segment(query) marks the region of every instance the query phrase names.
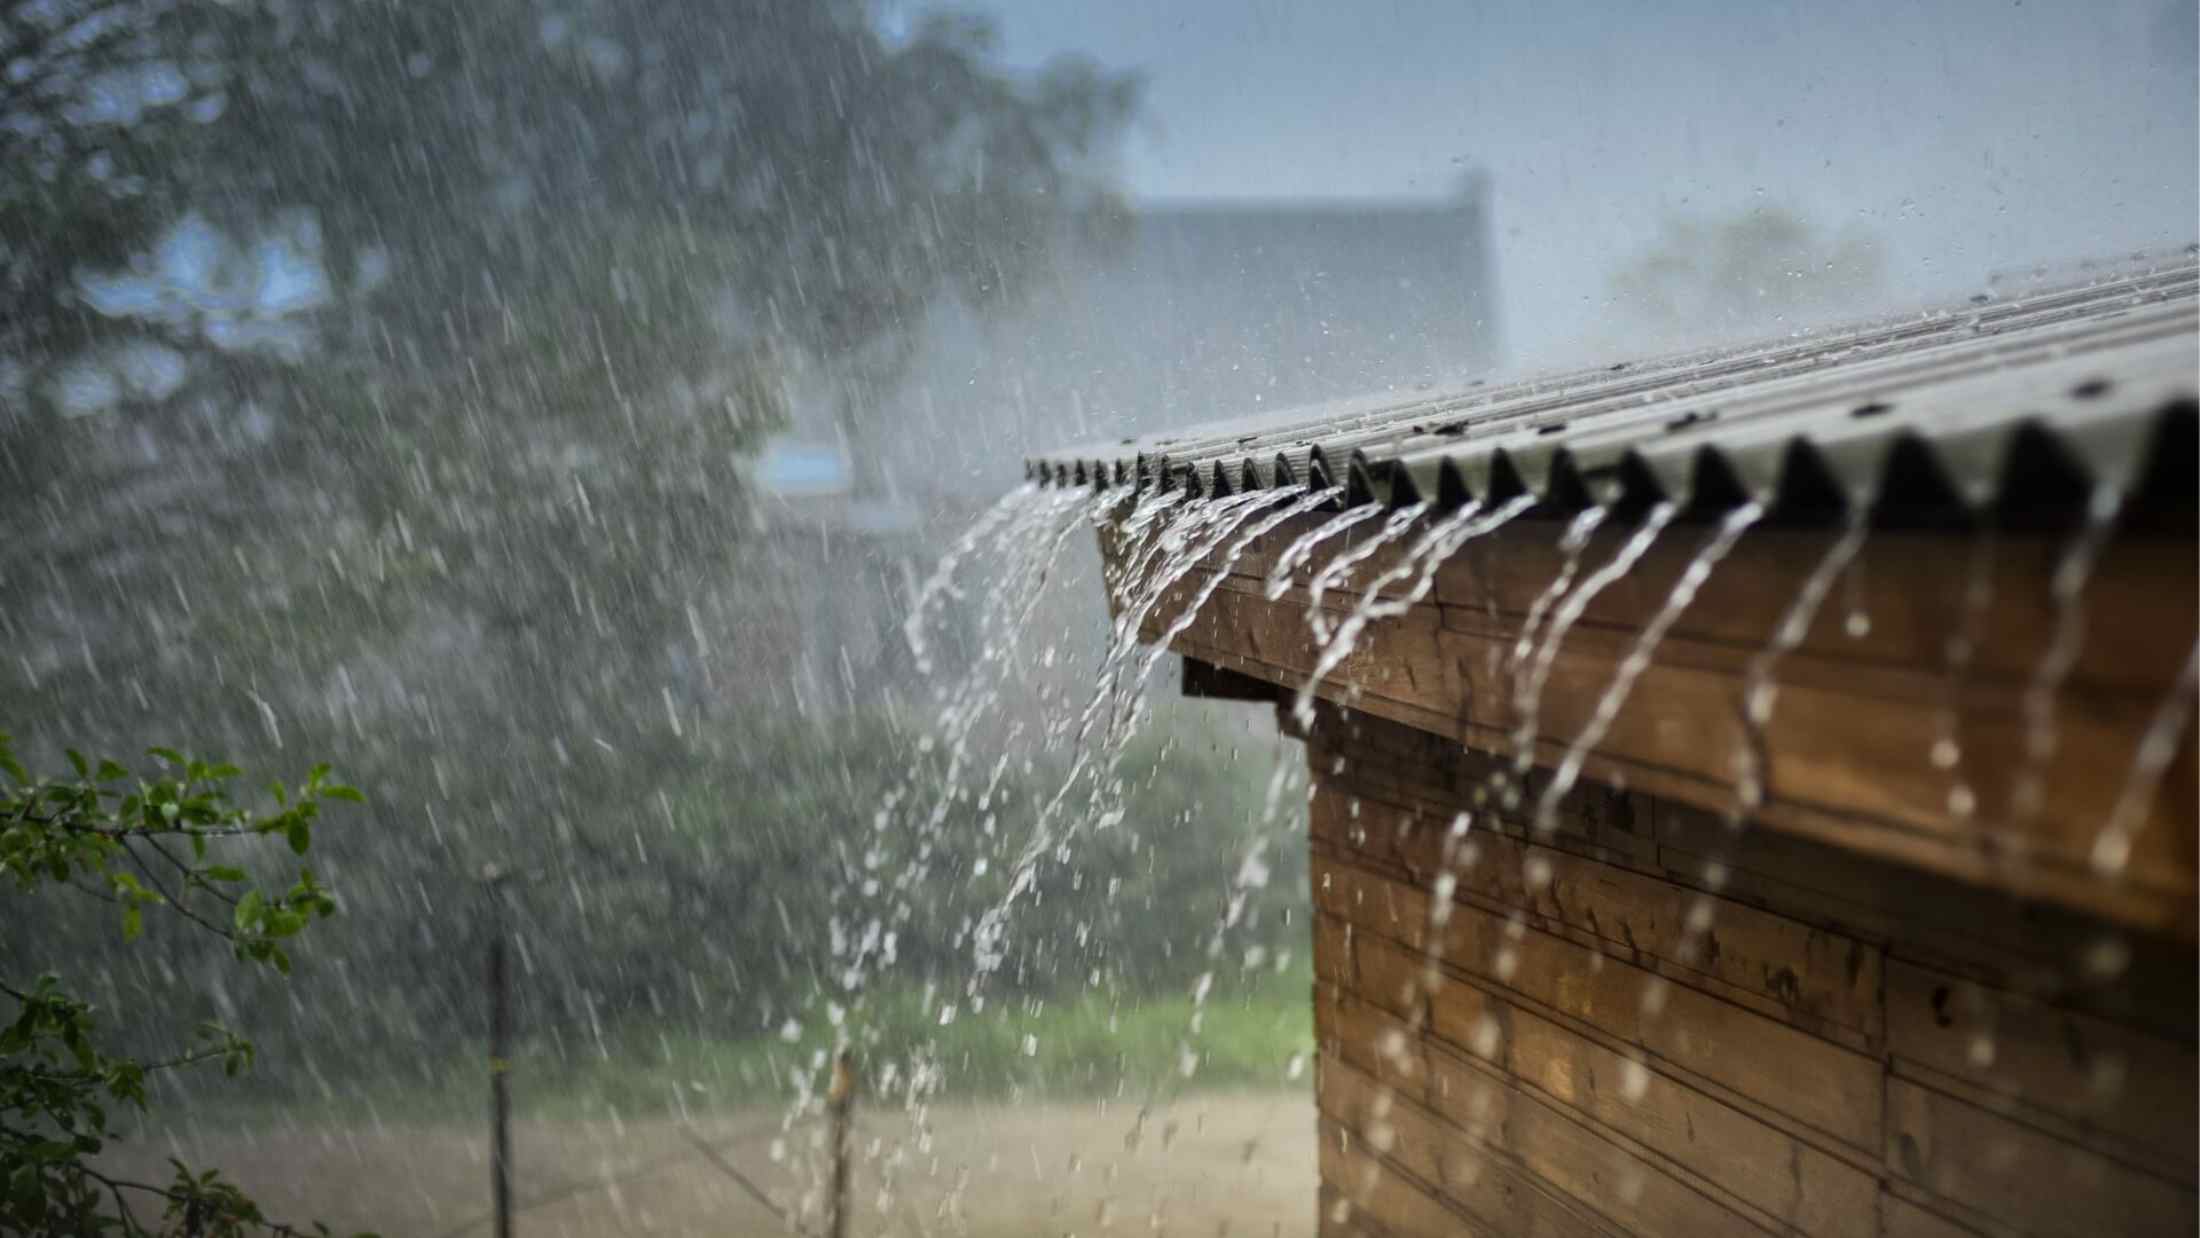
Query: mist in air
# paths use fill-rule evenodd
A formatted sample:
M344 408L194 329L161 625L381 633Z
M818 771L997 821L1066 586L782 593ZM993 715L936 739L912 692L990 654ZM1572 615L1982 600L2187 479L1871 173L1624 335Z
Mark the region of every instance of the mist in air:
M940 10L891 0L489 0L391 5L240 0L0 0L0 754L20 765L0 806L1 1229L71 1233L130 1198L143 1232L182 1233L240 1207L167 1163L220 1169L278 1223L442 1236L494 1232L497 1180L526 1233L822 1232L853 1171L871 1234L1191 1227L1314 1233L1316 947L1305 716L1180 688L1187 665L1166 651L1215 592L1208 561L1349 599L1355 564L1405 548L1405 587L1528 508L1378 519L1336 489L1124 506L1022 483L1031 456L1319 406L1335 417L1521 378L2018 296L2105 264L2188 261L2200 212L2194 11L2185 4L1875 6L1017 3ZM1343 666L1372 602L1322 646ZM1282 567L1248 548L1267 535L1298 546Z

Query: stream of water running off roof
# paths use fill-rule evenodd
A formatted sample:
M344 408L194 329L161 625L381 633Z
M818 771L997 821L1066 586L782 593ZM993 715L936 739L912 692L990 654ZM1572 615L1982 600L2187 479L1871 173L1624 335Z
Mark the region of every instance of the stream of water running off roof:
M1123 789L1113 772L1144 718L1139 693L1159 656L1136 659L1140 633L1159 607L1194 570L1214 559L1213 573L1175 618L1173 631L1182 632L1213 593L1215 584L1259 533L1326 500L1288 491L1259 491L1220 499L1179 501L1165 519L1148 518L1150 545L1137 549L1132 560L1144 566L1118 580L1118 597L1123 603L1091 697L1081 712L1070 767L1057 790L1042 804L1010 873L1008 890L980 915L972 932L973 971L967 988L974 997L1004 960L1009 918L1019 900L1031 892L1043 861L1090 828L1107 828L1121 820ZM1282 508L1245 534L1245 523L1266 508ZM1097 744L1089 743L1094 725L1105 716ZM1125 666L1136 666L1127 685L1120 680ZM1077 807L1076 793L1083 789L1091 794Z
M1330 628L1322 603L1328 591L1342 583L1354 567L1405 536L1415 523L1430 510L1432 504L1424 501L1393 511L1374 536L1346 548L1315 573L1310 583L1307 613L1308 622L1318 644L1326 644L1330 637Z
M932 705L933 726L917 740L920 753L943 752L946 764L938 795L919 802L925 772L915 767L885 795L873 819L872 842L860 859L861 878L830 924L835 957L841 961L840 989L851 996L861 992L873 965L891 964L894 934L910 913L900 896L927 876L923 856L945 825L951 797L962 788L973 731L995 711L1004 690L1024 666L1023 641L1049 575L1068 540L1097 508L1097 500L1074 492L1025 490L1012 493L949 551L953 559L936 571L912 618L911 647L925 648L922 604L951 589L957 565L973 555L1000 568L999 586L986 593L977 611L977 648L965 672L937 690Z
M1742 696L1742 735L1734 755L1735 795L1726 818L1729 828L1739 830L1761 807L1764 799L1767 758L1764 740L1776 707L1778 687L1775 675L1780 660L1803 643L1836 578L1854 561L1861 550L1869 528L1869 507L1860 503L1851 507L1843 531L1827 548L1781 616L1765 646L1746 664Z
M840 991L856 1003L871 972L893 965L894 931L907 920L906 897L929 876L923 859L947 825L949 803L976 793L981 810L999 781L1006 755L974 793L973 731L1017 681L1033 611L1065 542L1081 528L1096 527L1113 544L1102 571L1116 614L1081 703L1058 697L1041 727L1045 743L1068 758L1067 772L1025 826L1004 893L966 928L971 964L960 995L973 1013L984 1010L986 981L1007 960L1012 918L1048 862L1075 865L1070 844L1121 819L1126 796L1118 768L1145 716L1143 689L1176 640L1189 632L1245 554L1280 529L1338 500L1342 489L1257 491L1218 499L1149 490L1133 498L1024 488L987 511L949 550L918 592L906 634L922 668L929 669L927 625L944 600L966 596L959 578L976 563L999 571L977 605L980 656L936 693L936 725L925 744L945 747L945 782L927 799L916 776L882 802L856 887L835 903L835 955L845 963ZM1348 662L1375 622L1402 616L1427 599L1441 570L1466 544L1506 526L1534 506L1526 496L1493 508L1474 503L1433 518L1428 503L1387 511L1371 503L1330 515L1294 536L1269 570L1263 592L1278 601L1326 543L1380 519L1381 524L1311 569L1307 617L1317 652L1293 707L1303 723L1322 684ZM1535 596L1503 659L1501 679L1514 695L1513 777L1537 761L1540 707L1564 642L1604 591L1639 567L1679 514L1672 502L1652 506L1596 569L1583 576L1586 549L1613 513L1603 506L1578 513L1558 535L1559 567ZM1743 673L1730 826L1744 828L1767 798L1765 735L1777 703L1779 663L1806 640L1839 580L1856 581L1870 522L1861 503L1815 561ZM1752 502L1726 512L1697 545L1666 596L1636 633L1535 800L1530 822L1537 837L1555 829L1557 809L1612 728L1669 632L1765 509ZM2043 777L2054 748L2054 705L2083 648L2085 587L2114 527L2115 505L2097 497L2087 521L2062 549L2051 589L2055 623L2026 690L2027 762L2017 777ZM2196 646L2141 737L2122 788L2094 846L2093 863L2107 875L2122 871L2157 785L2179 750L2200 686L2200 646ZM1469 812L1459 812L1447 833L1430 909L1423 987L1438 986L1450 900L1476 859ZM1266 882L1265 833L1250 845L1204 951L1219 959L1251 890ZM1711 856L1677 946L1684 963L1710 926L1725 863ZM1322 602L1362 565L1403 544L1395 559L1363 586L1340 618ZM1950 712L1979 615L1967 612L1949 646ZM1199 975L1181 1052L1189 1078L1213 969ZM1276 826L1294 767L1285 761L1270 779L1261 828ZM1618 1090L1630 1102L1646 1094L1653 1067L1635 1053ZM1654 1020L1664 1008L1664 981L1645 976L1641 1017ZM1991 554L1974 554L1966 611L1986 607L1978 595ZM1530 853L1523 873L1532 894L1547 886L1552 867ZM1507 944L1491 960L1503 981L1517 958ZM1851 632L1867 625L1860 594L1849 599ZM836 1005L828 1013L846 1041L855 1034Z
M1702 544L1656 613L1638 634L1598 701L1587 723L1572 741L1536 806L1535 827L1540 834L1555 829L1557 805L1576 783L1588 754L1602 741L1640 675L1646 670L1666 632L1692 602L1706 580L1739 540L1765 513L1762 505L1751 501L1728 512ZM1671 515L1671 504L1662 504L1644 529L1662 528Z
M831 932L840 974L824 1010L840 1046L861 1047L861 1012L870 981L894 965L896 937L922 884L937 878L927 857L939 851L951 804L974 797L983 812L1007 756L987 774L971 743L983 719L999 714L1033 656L1031 618L1064 545L1079 529L1094 525L1115 541L1115 569L1105 575L1118 612L1082 702L1061 701L1040 729L1044 745L1062 745L1069 759L1068 773L1027 824L1013 861L1007 891L965 928L970 972L940 1014L948 1022L961 1004L974 1015L984 1012L986 979L1006 961L1012 911L1032 890L1042 864L1065 858L1074 839L1121 816L1124 789L1114 770L1140 728L1142 689L1175 637L1187 630L1247 549L1276 528L1341 497L1341 490L1259 492L1210 500L1148 493L1131 502L1107 495L1020 491L984 514L949 550L919 591L906 636L920 656L933 647L928 626L946 599L974 595L978 647L966 666L937 687L921 750L945 760L939 785L927 789L928 774L916 769L878 805L868 847L833 900ZM1207 955L1218 958L1232 929L1240 925L1248 892L1267 883L1264 832L1245 853L1206 944ZM1299 763L1280 764L1270 782L1258 828L1268 830L1281 818ZM902 1065L910 1107L920 1106L944 1077L937 1064L913 1059ZM1213 973L1201 975L1180 1052L1187 1078L1199 1059L1194 1049ZM1153 623L1163 630L1154 648L1141 654L1139 637ZM806 1081L796 1108L814 1104L815 1081ZM981 573L986 588L965 589Z
M1302 727L1314 722L1313 698L1322 681L1351 656L1367 626L1376 619L1401 617L1426 598L1441 567L1468 542L1497 530L1535 505L1534 496L1525 494L1486 514L1479 503L1470 503L1431 525L1396 564L1377 576L1345 619L1322 638L1316 664L1295 698L1294 715ZM1384 590L1410 578L1411 584L1397 597L1385 597ZM1317 638L1323 637L1316 624Z
M2121 512L2121 496L2114 487L2104 485L2093 490L2080 529L2068 542L2049 581L2055 619L2048 647L2036 666L2021 702L2026 734L2022 761L2010 788L2010 816L2017 833L2038 818L2045 805L2047 772L2060 742L2057 716L2062 688L2082 652L2086 631L2084 593Z
M1554 611L1527 674L1527 684L1516 696L1519 718L1514 734L1514 774L1524 774L1534 763L1540 720L1541 699L1564 639L1599 594L1635 567L1677 512L1676 505L1666 501L1652 508L1639 528L1627 539L1606 563L1567 594Z

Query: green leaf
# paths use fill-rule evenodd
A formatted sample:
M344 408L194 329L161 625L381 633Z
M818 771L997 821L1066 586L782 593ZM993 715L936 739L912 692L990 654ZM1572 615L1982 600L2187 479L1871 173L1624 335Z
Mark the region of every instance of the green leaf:
M179 752L171 748L159 747L153 747L146 750L147 754L168 763L181 765L186 763L186 758Z
M79 778L90 777L91 767L81 753L73 748L65 749L66 756Z
M124 767L111 759L102 759L98 764L96 776L98 782L109 782L118 780L128 776L128 770Z
M143 928L143 919L142 908L138 905L132 904L125 908L123 916L123 938L125 942L133 942L141 935Z
M289 844L294 853L303 854L310 848L310 826L303 818L293 820L286 829L286 836Z
M246 893L239 901L234 911L233 920L234 927L241 932L250 933L254 931L264 916L265 902L263 894L256 889Z
M216 865L202 869L204 876L212 880L231 882L242 882L248 880L248 874L242 869L234 866Z
M323 786L321 791L324 797L364 804L367 798L354 787L343 784L330 783Z

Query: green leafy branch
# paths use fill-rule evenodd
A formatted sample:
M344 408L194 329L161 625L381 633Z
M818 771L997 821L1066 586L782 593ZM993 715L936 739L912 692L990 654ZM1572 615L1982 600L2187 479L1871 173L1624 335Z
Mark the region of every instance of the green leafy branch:
M118 906L122 938L133 942L143 933L147 909L162 909L229 942L238 960L290 972L286 941L338 908L335 896L303 865L287 888L261 885L243 866L210 860L212 851L279 836L295 856L307 853L323 801L363 801L359 791L331 779L327 766L315 766L296 790L271 782L272 810L251 811L231 799L239 768L192 759L169 748L150 750L155 769L143 777L112 760L90 761L70 750L73 778L34 778L0 733L0 770L11 782L0 790L0 878L20 896L56 885ZM216 1024L201 1024L190 1047L153 1062L108 1053L98 1045L96 1009L46 973L25 987L0 979L0 995L14 1002L14 1017L0 1029L0 1231L27 1233L167 1234L198 1238L316 1233L269 1221L252 1201L214 1171L195 1173L179 1162L166 1186L115 1178L88 1163L116 1136L111 1110L148 1108L147 1080L161 1072L216 1062L231 1077L251 1067L251 1042ZM141 1220L132 1199L158 1211Z
M338 904L307 867L285 891L260 888L243 867L209 861L210 844L278 834L298 856L307 853L323 800L364 801L357 789L331 780L328 765L315 766L295 793L278 781L267 786L276 810L257 814L233 803L229 785L242 776L237 766L193 760L170 748L153 748L148 753L161 767L153 778L139 778L111 758L94 763L70 749L75 779L34 780L15 755L10 738L0 733L0 770L14 779L14 787L0 793L0 875L27 891L49 882L100 894L120 907L124 940L135 940L143 930L145 908L165 906L197 927L231 939L239 958L268 963L287 975L291 961L279 942L300 932L311 919L333 915ZM226 924L189 905L192 893L203 893L227 906ZM189 847L189 859L177 854L170 844Z

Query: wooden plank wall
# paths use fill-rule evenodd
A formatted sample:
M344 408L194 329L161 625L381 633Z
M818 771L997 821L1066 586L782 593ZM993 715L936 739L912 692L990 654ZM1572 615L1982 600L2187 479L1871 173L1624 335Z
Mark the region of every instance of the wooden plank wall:
M2039 768L2046 799L2028 814L2013 807L2028 741L2025 698L2064 621L2048 586L2071 542L2066 534L2005 534L1990 542L1929 531L1874 530L1797 648L1778 664L1779 704L1763 737L1769 796L1756 819L1789 836L2086 910L2144 929L2195 938L2200 799L2192 743L2181 744L2120 872L2095 872L2091 850L2124 786L2142 730L2166 697L2200 630L2194 547L2189 528L2177 536L2137 530L2107 545L2084 592L2076 657L2056 699L2054 755ZM1752 529L1674 625L1586 766L1591 775L1716 812L1731 804L1746 670L1835 536L1828 529ZM1471 543L1443 565L1422 605L1369 626L1355 654L1322 685L1321 695L1473 748L1506 749L1515 728L1516 643L1525 617L1562 566L1557 525L1526 518ZM1280 598L1266 597L1264 581L1282 546L1320 520L1308 515L1272 531L1238 557L1173 647L1186 655L1289 690L1303 683L1318 654L1307 623L1313 565L1302 566ZM1622 657L1694 555L1703 529L1677 526L1592 604L1558 649L1541 703L1536 761L1555 764L1589 719ZM1320 602L1336 621L1399 555L1396 544L1377 553ZM1605 563L1628 531L1611 520L1582 555L1583 574ZM1166 599L1144 626L1150 640L1165 630L1180 604ZM1321 546L1315 565L1329 561L1373 524ZM1946 652L1952 640L1969 644L1969 663L1958 671ZM1934 754L1951 737L1959 760L1946 766ZM1189 597L1207 578L1195 571L1178 593ZM1953 808L1959 786L1972 800L1967 812ZM1975 586L1986 606L1967 608Z
M2195 986L2191 947L1762 828L1736 836L1701 811L1648 793L1586 783L1568 798L1556 833L1536 838L1486 796L1494 764L1445 735L1328 705L1309 734L1323 1235L1825 1235L1831 1238L2189 1235L2196 1229ZM1439 883L1450 885L1449 913L1431 914Z

